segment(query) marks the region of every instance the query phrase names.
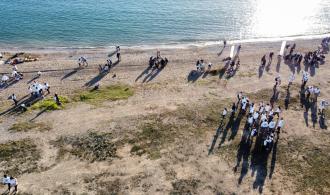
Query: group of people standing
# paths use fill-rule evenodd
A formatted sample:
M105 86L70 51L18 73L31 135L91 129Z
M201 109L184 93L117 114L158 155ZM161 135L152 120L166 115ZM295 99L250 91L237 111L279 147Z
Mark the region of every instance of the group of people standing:
M232 116L238 111L239 115L246 116L246 123L244 129L247 133L248 137L252 142L254 137L258 137L263 140L263 145L267 150L271 149L275 135L279 136L280 132L284 125L284 120L282 116L282 110L280 106L275 107L268 103L260 102L258 107L252 102L251 102L248 97L241 92L237 93L237 103L233 103L230 111ZM225 118L228 112L227 108L224 108L222 115L222 119L226 119Z
M8 186L7 193L8 195L13 187L14 189L12 193L16 193L18 189L17 190L18 184L17 179L11 176L5 175L3 177L2 184Z

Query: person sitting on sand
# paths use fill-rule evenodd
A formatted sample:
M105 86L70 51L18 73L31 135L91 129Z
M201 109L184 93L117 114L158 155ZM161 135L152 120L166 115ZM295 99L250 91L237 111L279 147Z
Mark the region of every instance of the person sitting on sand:
M78 63L79 67L84 66L86 66L87 68L88 64L87 59L83 57L81 57L78 59Z
M10 182L9 180L10 186L11 187L9 188L14 187L14 191L12 192L17 192L18 183L16 178L12 177L10 177ZM10 189L8 190L10 191Z

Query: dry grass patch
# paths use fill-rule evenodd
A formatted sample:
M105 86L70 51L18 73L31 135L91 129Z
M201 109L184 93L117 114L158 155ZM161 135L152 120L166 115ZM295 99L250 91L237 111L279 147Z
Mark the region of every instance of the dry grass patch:
M10 175L14 175L15 176L20 175L24 173L29 173L38 170L38 166L37 161L41 158L40 151L32 140L28 139L22 139L24 140L15 141L11 141L1 144L0 145L0 168L2 172L7 173Z
M206 131L214 131L214 129L218 127L220 119L219 110L223 108L222 104L212 102L212 103L204 105L180 106L177 110L157 115L146 117L138 128L140 130L130 142L132 144L131 153L137 155L148 154L149 158L153 159L157 159L161 157L160 150L171 144L175 143L179 140L185 140L189 137L201 138Z
M329 143L321 146L317 146L304 138L297 138L281 144L279 146L278 158L279 162L288 176L292 178L293 181L296 185L296 191L304 193L311 193L316 192L319 194L330 194L330 147Z
M49 124L42 122L20 122L12 125L8 130L11 132L20 132L37 131L42 132L51 130L51 126Z
M178 180L172 183L172 188L173 186L172 192L171 190L170 195L174 195L189 194L197 194L197 189L199 185L200 181L201 180L195 179L191 179L187 180L181 179L182 180Z
M116 145L113 141L112 133L107 133L89 132L88 134L80 136L73 136L61 137L51 144L59 147L58 157L59 159L63 158L67 154L71 154L81 159L87 160L92 162L97 161L101 161L110 160L116 157L116 153L117 149Z

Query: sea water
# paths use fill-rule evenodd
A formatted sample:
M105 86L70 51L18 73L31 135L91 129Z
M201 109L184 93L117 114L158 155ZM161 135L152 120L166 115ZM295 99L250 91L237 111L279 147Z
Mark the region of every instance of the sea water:
M201 42L199 41L237 40L299 36L309 36L330 33L330 0L0 0L0 47L32 47L36 48L51 47L105 47L118 44L123 45L152 45Z

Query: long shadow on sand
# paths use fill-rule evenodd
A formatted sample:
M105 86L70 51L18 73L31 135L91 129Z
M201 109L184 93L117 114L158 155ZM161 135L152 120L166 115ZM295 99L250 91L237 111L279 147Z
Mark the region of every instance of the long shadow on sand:
M110 67L109 71L105 72L103 71L101 72L96 76L86 83L85 84L84 86L86 87L90 87L94 85L105 77L113 68L119 64L119 61L116 61L116 62L112 64L111 69Z

